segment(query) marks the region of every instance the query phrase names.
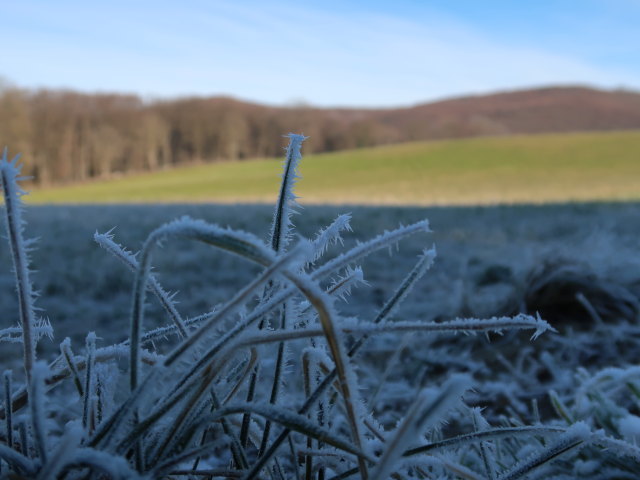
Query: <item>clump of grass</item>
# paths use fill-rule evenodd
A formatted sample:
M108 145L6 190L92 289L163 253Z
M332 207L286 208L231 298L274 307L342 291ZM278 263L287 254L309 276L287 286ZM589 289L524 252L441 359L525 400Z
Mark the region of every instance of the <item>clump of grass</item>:
M594 323L609 323L623 321L634 322L638 317L640 304L636 296L621 284L600 277L588 269L574 262L559 260L549 260L537 266L528 276L525 283L524 303L528 311L539 311L548 321L558 325L570 325L584 330Z
M296 236L294 216L298 209L293 191L304 136L290 134L281 189L267 243L251 234L188 218L175 219L150 233L137 256L120 246L109 232L95 235L96 242L130 268L134 275L128 341L99 347L97 334L88 333L84 353L76 355L68 338L60 346L61 355L47 364L35 359L35 339L51 330L47 323L35 320L26 244L20 214L19 165L4 156L0 165L9 238L12 249L22 324L0 331L0 339L23 343L25 378L16 383L10 370L4 373L4 403L0 416L6 424L0 442L1 472L14 478L246 478L302 479L467 478L515 479L554 471L556 459L576 451L593 440L586 422L573 425L491 426L477 409L469 409L462 398L475 386L472 376L451 368L450 378L440 384L427 378L416 386L376 382L383 376L364 363L389 339L410 334L419 339L427 335L532 330L534 338L551 328L544 320L526 315L482 320L473 318L436 322L396 317L402 302L434 262L435 249L426 247L418 256L415 264L373 319L344 318L339 309L350 289L366 286L358 261L376 251L390 249L407 237L430 233L427 220L386 232L329 259L325 258L349 228L349 216L341 216L310 240ZM152 273L153 259L160 245L178 239L203 243L261 266L261 272L224 304L193 318L183 318L175 302ZM145 328L146 300L151 292L166 311L167 325L150 331ZM396 422L389 422L376 410L374 398L393 403L393 394L409 399L410 407L395 410ZM56 408L57 391L64 398L65 409ZM458 431L444 431L446 421L459 426Z

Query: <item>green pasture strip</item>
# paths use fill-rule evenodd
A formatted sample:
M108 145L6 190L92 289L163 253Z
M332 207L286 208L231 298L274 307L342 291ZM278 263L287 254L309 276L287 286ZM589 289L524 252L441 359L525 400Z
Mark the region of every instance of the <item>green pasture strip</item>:
M304 156L297 191L303 204L380 204L451 205L616 200L640 200L640 131L529 135L408 143L332 153ZM33 191L25 200L29 203L190 203L205 202L238 203L273 202L280 182L281 160L271 159L196 165L115 179Z

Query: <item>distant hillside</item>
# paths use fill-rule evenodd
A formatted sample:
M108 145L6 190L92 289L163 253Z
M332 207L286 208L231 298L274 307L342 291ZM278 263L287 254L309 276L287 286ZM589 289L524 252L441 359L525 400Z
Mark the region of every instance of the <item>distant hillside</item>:
M323 109L305 106L283 108L254 104L223 97L178 99L169 101L145 102L133 95L107 94L90 95L67 91L29 91L13 89L0 92L0 145L7 145L13 153L21 152L25 161L25 172L41 184L72 182L133 172L157 170L179 164L272 157L281 156L284 132L301 132L311 137L305 144L305 153L319 153L411 141L522 133L551 133L581 131L640 129L640 93L625 91L603 91L579 87L556 87L447 100L408 108L388 109Z
M640 164L637 153L640 149L640 130L635 131L522 135L406 143L322 154L305 155L301 167L302 178L296 188L303 204L412 204L422 205L449 204L545 203L550 202L640 199ZM159 172L132 175L128 177L33 191L25 201L42 203L117 203L274 202L277 195L282 165L281 160L253 161L186 166Z
M554 133L579 131L635 129L640 128L640 93L627 91L606 91L577 87L554 87L481 96L459 98L384 112L376 112L375 117L379 122L407 135L416 140L439 138L456 138L483 135L497 135L517 133Z

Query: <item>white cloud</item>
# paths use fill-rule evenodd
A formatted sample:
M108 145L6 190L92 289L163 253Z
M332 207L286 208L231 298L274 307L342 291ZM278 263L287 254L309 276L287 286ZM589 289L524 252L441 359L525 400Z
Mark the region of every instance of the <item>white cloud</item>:
M159 96L224 94L277 104L303 98L314 104L380 106L407 104L455 95L546 84L584 83L607 87L627 86L640 89L640 76L638 71L615 71L566 55L530 46L498 44L482 32L440 17L413 19L362 13L352 16L290 5L258 4L250 7L236 2L221 2L214 5L202 3L199 8L188 10L159 3L154 9L118 10L118 16L110 15L110 10L68 9L32 12L34 25L53 26L32 32L24 38L0 49L4 74L24 86L65 86L87 90L119 90Z

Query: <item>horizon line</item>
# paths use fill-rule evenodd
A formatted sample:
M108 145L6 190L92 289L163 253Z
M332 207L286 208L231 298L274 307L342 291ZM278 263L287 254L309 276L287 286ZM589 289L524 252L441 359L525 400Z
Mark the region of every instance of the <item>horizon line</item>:
M625 85L614 87L608 87L586 82L577 82L538 84L528 86L488 89L483 91L469 92L434 97L403 104L374 106L353 104L349 105L340 104L326 105L315 104L304 99L281 103L275 103L248 98L230 93L188 93L172 95L155 95L132 91L100 89L83 89L61 86L50 86L24 87L17 84L0 75L0 95L7 91L15 90L33 93L43 92L60 93L71 93L83 95L135 97L146 105L157 103L193 100L225 99L241 103L246 103L270 108L287 109L297 109L304 108L322 110L397 110L414 108L419 106L435 104L444 102L517 93L550 90L566 90L577 89L611 93L624 92L635 94L640 94L640 89Z

